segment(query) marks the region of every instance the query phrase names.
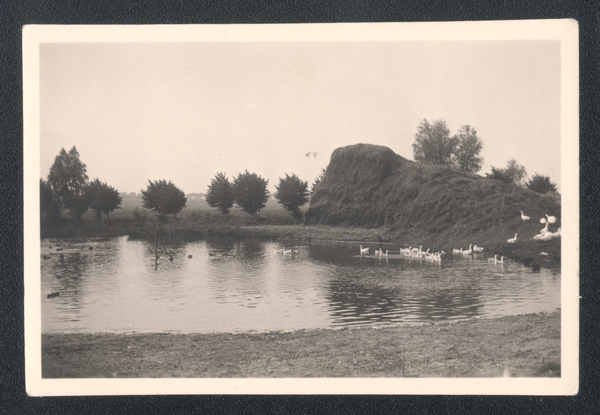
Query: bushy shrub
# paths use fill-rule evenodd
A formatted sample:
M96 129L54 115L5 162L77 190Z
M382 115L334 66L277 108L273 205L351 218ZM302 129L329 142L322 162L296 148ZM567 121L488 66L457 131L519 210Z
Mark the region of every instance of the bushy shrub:
M219 173L212 179L206 194L206 201L209 206L218 208L222 214L229 214L229 209L233 206L234 200L233 187L227 178L224 173Z
M234 180L233 187L233 192L235 203L243 209L247 214L255 214L265 207L267 200L268 202L269 192L267 189L268 181L254 173L250 173L246 170L244 174L240 173Z
M544 194L550 192L556 192L557 188L556 189L556 184L551 182L549 176L541 175L535 173L532 177L527 184L527 188L538 193Z
M302 180L293 173L291 177L286 173L285 178L280 178L278 185L275 186L277 190L274 195L280 204L283 205L284 209L292 213L292 217L297 221L301 220L302 216L299 208L307 203L309 199L308 182Z

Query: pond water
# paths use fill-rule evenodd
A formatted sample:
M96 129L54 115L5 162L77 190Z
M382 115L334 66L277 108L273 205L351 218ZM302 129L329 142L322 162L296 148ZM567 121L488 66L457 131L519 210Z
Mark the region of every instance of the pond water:
M220 332L276 330L421 323L479 317L490 317L554 310L560 306L560 272L543 269L539 273L515 263L489 264L483 255L457 258L447 253L442 263L415 259L397 254L386 258L375 257L372 252L378 247L397 250L398 246L363 244L371 247L371 255L359 255L359 243L282 240L278 241L221 239L158 247L159 258L155 260L154 242L134 241L122 237L82 243L46 239L41 242L41 276L42 332ZM298 251L293 255L278 254L275 250L293 247Z

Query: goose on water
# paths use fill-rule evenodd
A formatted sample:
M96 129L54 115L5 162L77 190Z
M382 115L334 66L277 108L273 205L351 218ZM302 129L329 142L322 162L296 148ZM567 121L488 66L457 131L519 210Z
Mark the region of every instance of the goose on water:
M388 251L387 249L385 254L382 253L382 250L380 250L380 256L386 256L387 258L389 250Z
M518 233L516 233L514 237L515 238L508 239L507 242L510 243L515 243L517 241L517 237Z
M369 247L363 249L361 244L360 247L360 254L362 255L364 253L369 254Z
M544 215L547 217L547 221L550 223L554 224L556 222L557 218L554 216L550 216L546 214Z
M496 260L495 263L505 264L504 263L503 259L506 257L503 256L502 255L500 260Z
M459 249L453 249L452 252L454 254L461 254L462 252L462 246L459 251Z
M473 248L473 251L478 252L483 252L484 248L482 247L478 247L476 244Z
M472 247L472 243L471 245L470 243L469 248L470 249L460 252L464 255L469 255L473 253Z
M494 258L489 257L487 260L489 261L487 262L494 262L494 264L497 260L497 255L494 255Z
M521 212L521 216L522 220L527 221L531 219L529 218L531 217L524 215L523 211L519 211Z

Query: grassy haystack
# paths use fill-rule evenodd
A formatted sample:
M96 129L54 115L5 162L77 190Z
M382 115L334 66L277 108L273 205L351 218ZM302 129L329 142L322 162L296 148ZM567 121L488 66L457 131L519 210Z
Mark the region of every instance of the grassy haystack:
M358 144L336 149L333 153L325 175L312 196L306 218L306 225L322 224L389 228L394 240L418 240L425 243L434 241L439 244L467 240L475 244L505 243L518 232L520 239L529 240L544 227L539 221L546 213L560 218L561 204L556 195L542 195L518 186L484 178L478 175L447 167L417 164L398 155L387 147L365 144ZM525 223L519 214L522 209L532 219ZM556 231L561 222L550 226L550 231Z

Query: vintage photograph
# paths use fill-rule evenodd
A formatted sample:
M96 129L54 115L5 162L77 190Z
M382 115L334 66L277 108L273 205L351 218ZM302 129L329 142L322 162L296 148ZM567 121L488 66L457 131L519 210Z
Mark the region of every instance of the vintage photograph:
M574 394L578 387L578 80L577 23L568 20L511 22L182 26L31 26L24 29L26 370L29 395L188 393Z

